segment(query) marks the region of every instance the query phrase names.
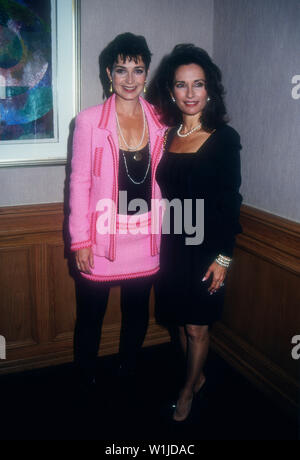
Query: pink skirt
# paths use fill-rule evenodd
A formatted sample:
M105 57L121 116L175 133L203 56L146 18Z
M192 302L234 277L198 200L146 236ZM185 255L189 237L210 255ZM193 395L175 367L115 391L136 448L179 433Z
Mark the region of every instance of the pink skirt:
M151 256L151 222L150 213L140 216L129 216L117 215L116 248L116 256L115 260L111 261L107 257L94 254L94 268L91 269L92 274L86 274L81 272L82 277L95 281L112 281L151 276L159 271L159 254Z

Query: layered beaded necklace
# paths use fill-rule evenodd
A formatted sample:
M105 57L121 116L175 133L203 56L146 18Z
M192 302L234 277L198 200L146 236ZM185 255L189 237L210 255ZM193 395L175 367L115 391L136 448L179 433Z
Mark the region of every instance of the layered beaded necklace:
M120 125L117 113L116 111L116 120L118 128L119 133L122 140L128 151L137 151L141 146L142 145L145 134L146 128L146 119L143 106L141 103L142 112L143 116L143 130L140 142L135 146L129 146L126 141L123 135Z
M126 141L122 132L117 113L116 111L116 120L119 133L123 143L126 147L129 152L135 152L132 158L136 161L140 161L142 158L142 154L139 150L143 142L145 136L146 128L146 119L144 109L142 103L141 106L143 117L143 130L140 142L135 146L130 146ZM129 172L126 157L124 151L121 149L122 154L124 161L126 173L131 182L137 185L144 183L149 171L151 163L150 147L148 142L149 149L148 147L148 163L144 177L139 181L134 180Z
M147 176L150 168L151 162L151 158L149 144L148 145L148 162L145 174L143 178L139 181L133 179L129 172L126 158L125 153L122 149L121 151L123 156L126 172L127 175L130 181L136 185L139 185L145 182ZM136 152L139 156L140 154L140 159L142 158L142 154L140 152Z

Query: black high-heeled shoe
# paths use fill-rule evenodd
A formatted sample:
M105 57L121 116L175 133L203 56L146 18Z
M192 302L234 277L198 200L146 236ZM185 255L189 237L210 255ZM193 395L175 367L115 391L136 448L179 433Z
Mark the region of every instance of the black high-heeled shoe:
M190 400L189 400L184 404L179 404L179 402L180 400L177 401L173 414L172 419L177 422L182 422L186 420L189 417L191 410L194 398L194 396L193 394ZM178 414L178 409L181 409L181 414Z
M129 368L125 366L121 365L120 365L117 371L117 376L120 378L132 378L136 376L136 369L134 368Z

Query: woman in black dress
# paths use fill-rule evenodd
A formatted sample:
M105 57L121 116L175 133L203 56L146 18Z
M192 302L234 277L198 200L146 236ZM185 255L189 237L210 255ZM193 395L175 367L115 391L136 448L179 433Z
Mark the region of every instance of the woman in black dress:
M221 317L226 276L232 257L236 234L240 232L239 214L242 198L238 191L241 183L240 170L240 139L238 133L226 124L226 111L223 99L224 90L221 81L221 72L205 51L192 45L176 45L170 55L164 59L156 78L156 104L161 113L163 122L171 128L166 136L165 151L158 167L156 177L163 195L169 204L172 200L177 207L166 234L167 224L163 229L161 248L161 273L156 289L157 311L161 322L178 325L180 341L186 356L187 372L185 384L179 396L173 416L175 421L183 421L189 416L193 398L203 387L205 380L203 369L209 346L209 327ZM178 204L182 207L182 222L178 221ZM170 217L171 213L166 211L164 220ZM191 226L194 226L195 236L191 235ZM194 221L187 221L187 216L192 216Z

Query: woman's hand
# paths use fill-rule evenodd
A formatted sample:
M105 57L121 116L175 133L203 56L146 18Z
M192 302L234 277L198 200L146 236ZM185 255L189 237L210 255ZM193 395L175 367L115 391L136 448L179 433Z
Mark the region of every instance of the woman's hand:
M223 267L216 262L214 261L210 266L207 271L204 278L203 277L202 281L206 281L213 273L213 279L211 284L208 290L211 294L215 293L223 284L224 281L227 273L227 268Z
M87 274L91 274L91 268L94 268L94 259L93 255L92 248L83 248L78 250L77 250L75 255L76 261L76 263L78 270Z

